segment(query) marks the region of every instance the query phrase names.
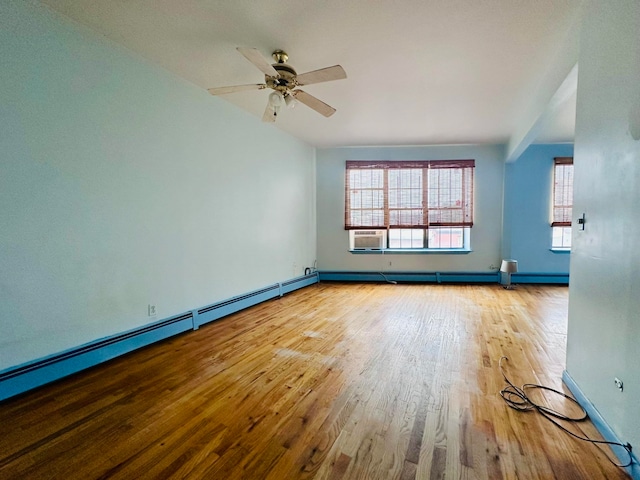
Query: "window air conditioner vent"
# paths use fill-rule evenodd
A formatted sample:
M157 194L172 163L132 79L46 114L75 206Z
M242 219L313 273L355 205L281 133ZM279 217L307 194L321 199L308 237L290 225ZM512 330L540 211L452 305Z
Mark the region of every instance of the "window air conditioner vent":
M362 250L375 249L383 249L385 242L385 230L373 230L369 231L363 230L358 231L354 231L353 237L354 245L354 249Z

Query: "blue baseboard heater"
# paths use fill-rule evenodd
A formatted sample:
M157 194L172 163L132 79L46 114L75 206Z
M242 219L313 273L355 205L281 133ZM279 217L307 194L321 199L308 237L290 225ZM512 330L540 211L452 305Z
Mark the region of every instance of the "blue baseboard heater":
M99 339L77 347L0 371L0 401L4 400L81 371L151 344L191 330L196 330L202 325L260 303L286 294L318 282L318 274L315 272L238 296L152 323L121 333Z
M347 271L319 271L319 281L328 281L357 282L383 282L387 281L425 283L460 283L474 284L483 283L501 283L501 272L405 272ZM527 273L523 272L511 275L512 283L535 284L556 284L569 285L569 275L564 273Z

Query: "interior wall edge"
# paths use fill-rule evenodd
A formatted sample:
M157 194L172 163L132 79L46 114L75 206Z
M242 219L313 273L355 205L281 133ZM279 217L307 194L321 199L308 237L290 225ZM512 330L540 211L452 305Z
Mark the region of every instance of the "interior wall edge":
M602 436L606 441L624 444L625 442L620 439L594 405L582 391L567 370L564 370L562 377L564 383L574 396L580 405L587 413L589 418ZM636 455L631 452L632 464L624 470L635 480L640 480L640 463ZM620 463L624 464L629 461L629 457L625 449L619 446L613 446L612 449Z

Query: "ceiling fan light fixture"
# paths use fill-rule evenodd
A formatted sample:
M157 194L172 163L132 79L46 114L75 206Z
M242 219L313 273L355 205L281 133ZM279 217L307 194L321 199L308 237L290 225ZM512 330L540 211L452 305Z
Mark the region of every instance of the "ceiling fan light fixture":
M287 108L290 109L294 108L296 106L297 102L295 98L290 94L289 94L284 97L284 100Z
M278 114L282 106L285 101L281 92L273 91L269 96L269 105L273 111L276 116Z
M276 91L273 91L269 96L269 104L273 107L278 107L282 106L283 100L283 96L280 92Z

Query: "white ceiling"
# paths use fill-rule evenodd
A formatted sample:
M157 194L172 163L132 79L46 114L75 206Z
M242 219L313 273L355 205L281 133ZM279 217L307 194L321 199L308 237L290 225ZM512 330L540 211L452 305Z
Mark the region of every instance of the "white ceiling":
M289 62L300 73L336 64L344 66L348 79L304 87L306 91L338 109L329 119L301 105L281 113L275 126L315 146L404 145L506 143L512 138L532 97L539 91L558 86L544 84L549 68L579 11L582 0L189 0L42 0L46 4L202 88L264 82L264 75L235 50L238 46L255 47L269 59L272 51L279 48L289 53ZM572 109L570 100L542 129L537 141L572 142L575 96ZM265 90L234 93L211 101L211 108L216 108L216 101L228 101L261 119L269 95Z

